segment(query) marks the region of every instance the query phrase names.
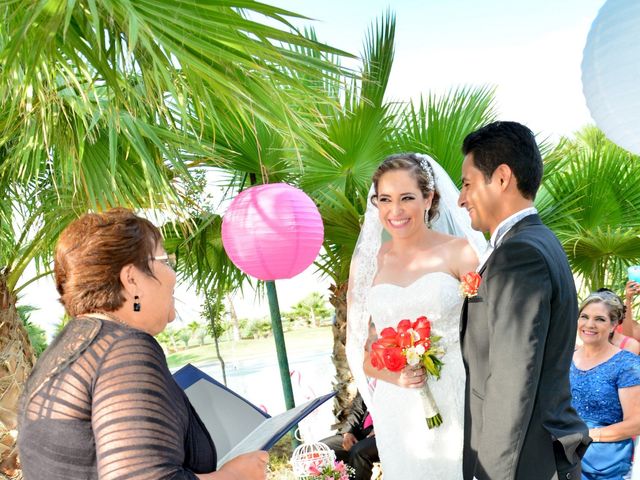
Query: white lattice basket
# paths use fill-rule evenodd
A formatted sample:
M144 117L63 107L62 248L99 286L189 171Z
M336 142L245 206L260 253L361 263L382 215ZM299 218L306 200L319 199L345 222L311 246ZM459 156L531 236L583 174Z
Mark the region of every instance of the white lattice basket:
M323 443L309 443L298 446L294 451L291 458L294 475L301 480L310 476L309 468L314 465L319 468L326 466L333 466L336 459L334 451Z

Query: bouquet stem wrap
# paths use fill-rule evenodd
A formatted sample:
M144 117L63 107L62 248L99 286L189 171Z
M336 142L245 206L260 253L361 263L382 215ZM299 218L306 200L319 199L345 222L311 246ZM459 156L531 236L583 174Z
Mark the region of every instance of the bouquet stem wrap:
M425 382L423 387L419 391L428 428L431 429L438 427L444 422L429 387L428 382Z

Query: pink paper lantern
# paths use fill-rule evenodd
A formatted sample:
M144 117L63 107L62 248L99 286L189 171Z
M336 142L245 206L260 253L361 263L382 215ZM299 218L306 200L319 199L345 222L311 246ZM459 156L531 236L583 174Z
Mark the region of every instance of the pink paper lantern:
M256 186L243 191L231 203L222 223L222 239L225 250L234 264L244 272L261 280L274 280L291 278L304 270L315 260L323 242L324 231L321 217L315 204L303 191L283 183Z

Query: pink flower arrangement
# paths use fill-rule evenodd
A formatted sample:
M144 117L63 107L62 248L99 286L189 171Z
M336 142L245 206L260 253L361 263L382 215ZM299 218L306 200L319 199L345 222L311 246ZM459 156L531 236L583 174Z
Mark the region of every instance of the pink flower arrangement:
M308 468L308 475L304 478L307 480L348 480L356 474L352 467L345 465L343 461L337 461L332 465L325 465L311 464Z

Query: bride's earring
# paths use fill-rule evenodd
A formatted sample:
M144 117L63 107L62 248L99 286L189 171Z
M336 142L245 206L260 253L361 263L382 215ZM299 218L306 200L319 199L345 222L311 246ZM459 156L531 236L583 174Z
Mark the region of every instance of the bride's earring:
M431 228L431 224L429 220L429 209L425 209L424 214L424 223L428 226L426 227Z

